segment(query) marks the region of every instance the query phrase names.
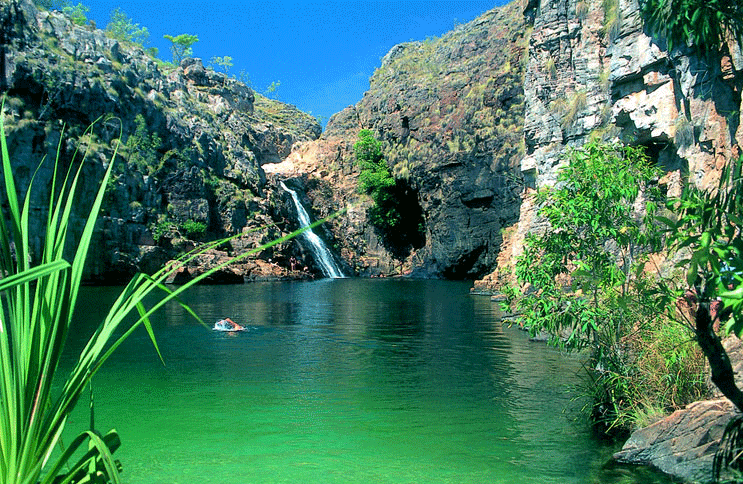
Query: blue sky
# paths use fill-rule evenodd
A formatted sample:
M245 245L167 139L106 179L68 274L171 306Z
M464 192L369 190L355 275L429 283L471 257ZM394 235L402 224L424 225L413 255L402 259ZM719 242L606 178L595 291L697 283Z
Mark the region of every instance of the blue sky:
M242 69L249 74L254 89L262 93L274 80L281 83L275 94L279 99L322 118L324 125L331 115L360 100L369 86L369 79L381 58L395 44L440 35L454 28L456 24L469 22L489 9L505 4L505 0L418 0L398 1L382 0L311 2L276 1L242 2L227 2L196 0L119 1L97 0L82 3L90 7L88 18L94 20L99 28L106 28L111 11L118 7L135 22L148 29L150 33L150 45L159 48L161 59L170 60L169 42L162 35L195 34L200 40L193 47L195 57L201 57L206 65L213 56L231 56L234 64L229 73L237 75Z

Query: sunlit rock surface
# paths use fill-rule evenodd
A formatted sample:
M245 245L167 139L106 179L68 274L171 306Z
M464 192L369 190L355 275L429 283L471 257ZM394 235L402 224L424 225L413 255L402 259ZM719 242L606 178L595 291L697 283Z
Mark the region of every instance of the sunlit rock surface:
M333 116L321 138L297 148L283 166L268 169L279 177L298 176L305 181L308 196L317 215L325 215L343 207L349 207L348 213L330 223L330 230L341 245L341 255L361 274L398 274L402 272L425 277L475 278L491 271L501 250L502 230L518 220L520 185L514 176L523 153L522 130L525 103L522 82L529 29L524 20L521 6L516 1L502 8L495 9L441 37L395 46L384 58L371 79L370 88L361 101ZM393 173L405 181L416 194L425 219L425 243L401 265L392 260L367 220L368 199L358 193L352 147L360 129L371 129L383 145L384 154Z
M114 173L90 258L89 277L98 281L121 282L138 270L152 272L178 253L182 239L199 240L245 232L262 225L274 226L260 238L282 235L276 224L277 211L265 189L265 174L260 166L285 159L295 143L317 138L322 129L315 119L291 106L255 94L250 88L224 74L205 68L200 59L186 59L177 67L160 64L139 46L111 39L101 30L75 25L61 13L38 10L30 0L14 0L0 3L0 17L6 37L2 50L0 81L8 94L6 105L6 128L15 173L21 190L25 190L42 157L48 160L36 176L32 210L42 213L48 205L47 191L62 127L67 131L61 147L61 160L68 164L77 148L87 149L89 163L84 172L80 207L89 206L101 176L120 140ZM39 227L31 244L38 257L44 230ZM84 130L100 116L91 136L83 137ZM203 223L204 232L185 229Z

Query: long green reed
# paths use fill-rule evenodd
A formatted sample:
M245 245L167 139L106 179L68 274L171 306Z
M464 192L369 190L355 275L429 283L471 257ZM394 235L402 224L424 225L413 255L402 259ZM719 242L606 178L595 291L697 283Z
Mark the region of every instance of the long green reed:
M5 136L2 106L0 110L0 141L4 195L8 213L0 225L0 368L0 482L7 484L119 483L120 464L111 455L121 443L115 429L104 435L93 428L85 429L63 450L59 444L69 416L93 377L116 348L139 326L145 326L159 354L150 319L152 313L204 278L225 267L229 262L216 267L175 290L164 286L165 279L201 253L225 242L230 238L209 243L168 265L152 275L138 274L127 284L105 318L90 336L73 369L64 379L60 389L57 384L60 359L70 328L93 232L114 163L109 163L89 212L80 239L72 242L71 215L78 202L75 198L85 160L84 156L76 171L71 168L64 174L60 173L59 149L55 163L41 262L31 266L30 227L30 197L33 178L22 200L18 196ZM236 257L231 262L244 258L294 237L306 229L301 229ZM156 291L163 291L159 300L150 307L144 307L144 298ZM71 260L65 259L65 249L71 242L77 247ZM136 310L139 317L132 323L125 323L125 318Z

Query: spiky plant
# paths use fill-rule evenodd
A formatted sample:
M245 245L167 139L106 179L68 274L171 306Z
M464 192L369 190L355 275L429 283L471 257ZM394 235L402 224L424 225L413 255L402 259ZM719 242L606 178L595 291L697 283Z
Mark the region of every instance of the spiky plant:
M112 455L119 445L119 438L115 430L102 434L93 428L84 430L64 449L56 451L69 416L93 377L116 348L140 325L146 328L159 355L149 318L156 310L205 277L224 267L225 263L171 292L163 283L166 278L200 253L217 246L227 240L209 243L197 252L190 253L152 275L138 274L124 288L107 315L90 337L71 372L64 376L60 387L59 365L74 313L86 259L108 181L112 175L113 162L108 165L78 241L71 240L71 214L78 204L75 194L81 179L83 161L77 171L59 172L59 149L55 164L41 260L36 266L30 263L30 197L32 181L23 200L19 199L6 143L3 119L0 114L0 138L2 175L7 213L0 224L0 362L0 482L7 484L118 483L120 467ZM233 259L243 258L298 235L299 230ZM143 304L144 299L156 290L164 291L158 302L148 308ZM125 323L125 318L136 310L139 316L133 324ZM73 259L66 258L65 247L76 246Z

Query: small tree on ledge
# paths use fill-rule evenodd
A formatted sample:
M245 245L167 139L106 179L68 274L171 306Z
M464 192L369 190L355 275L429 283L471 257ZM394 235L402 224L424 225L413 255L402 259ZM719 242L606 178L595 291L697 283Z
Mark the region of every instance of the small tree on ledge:
M174 65L178 66L184 58L192 56L192 45L199 40L197 35L185 34L181 34L177 36L164 35L164 38L172 42L171 49Z

